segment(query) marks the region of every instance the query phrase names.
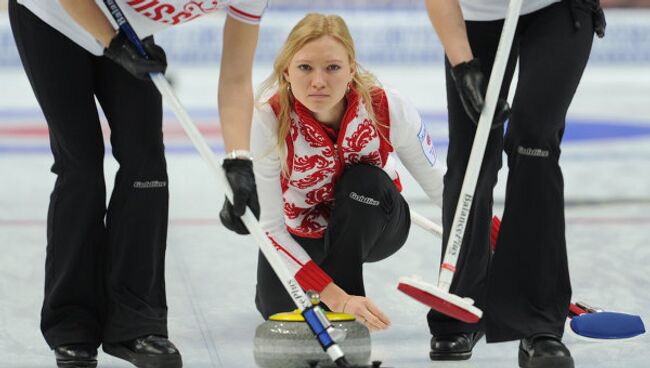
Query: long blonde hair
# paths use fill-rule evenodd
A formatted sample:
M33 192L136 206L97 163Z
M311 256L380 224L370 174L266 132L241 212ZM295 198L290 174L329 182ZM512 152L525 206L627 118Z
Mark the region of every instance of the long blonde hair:
M288 83L283 74L288 68L293 56L306 44L324 36L330 36L339 42L348 53L350 65L354 64L356 69L350 86L356 90L368 113L369 117L373 123L377 124L372 103L372 94L374 89L380 85L377 79L370 73L362 68L357 61L354 43L345 21L339 15L325 15L317 13L309 13L294 26L274 61L273 72L262 84L257 96L258 103L267 103L261 98L267 98L271 92L276 92L279 105L277 143L281 158L286 156L285 140L290 128L290 114L293 101L293 97L288 88ZM285 172L285 160L281 160Z

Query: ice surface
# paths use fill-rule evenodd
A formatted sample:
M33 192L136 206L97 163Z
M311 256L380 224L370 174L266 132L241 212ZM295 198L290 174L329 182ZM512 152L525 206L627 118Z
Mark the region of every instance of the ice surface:
M648 66L614 67L588 67L571 109L568 122L577 135L564 143L562 159L566 186L567 239L574 298L608 309L639 314L650 324L650 158L650 74ZM199 155L193 154L170 114L166 126L171 197L167 263L167 287L169 307L169 326L172 339L182 351L186 368L216 367L243 368L254 367L252 347L255 328L262 321L253 304L257 250L250 238L238 236L221 228L217 216L224 195ZM52 160L48 152L44 123L23 72L16 69L0 70L0 172L0 360L0 367L52 367L54 360L39 332L39 315L42 296L45 241L45 213L54 177L49 172ZM396 290L398 277L417 273L435 283L440 240L414 227L406 246L391 259L365 267L368 294L392 318L393 326L386 332L373 334L373 359L384 361L386 365L404 368L444 366L463 367L516 367L517 343L478 344L470 361L457 363L431 363L428 358L429 335L425 320L426 309ZM440 66L395 68L369 66L383 82L408 96L429 119L432 135L442 143L438 158L444 164L446 127L443 79ZM217 68L172 69L179 95L214 143L218 143L215 116ZM565 339L575 358L577 367L648 367L650 337L644 336L629 342L588 343L571 337ZM405 195L415 210L439 221L439 209L433 207L404 169ZM506 172L502 170L495 193L498 214L501 210ZM125 367L129 365L100 353L100 367ZM105 160L110 189L116 165L113 159ZM609 126L599 139L592 136L595 128ZM254 75L259 82L269 69L259 68Z

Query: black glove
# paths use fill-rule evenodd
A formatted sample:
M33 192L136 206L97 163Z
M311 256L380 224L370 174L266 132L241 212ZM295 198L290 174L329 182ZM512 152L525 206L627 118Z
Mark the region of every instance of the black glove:
M598 1L598 7L592 14L594 25L593 23L594 31L599 38L603 38L605 36L606 24L606 20L603 10Z
M225 227L239 234L245 235L249 233L240 218L244 213L247 206L251 209L256 218L259 219L260 209L252 166L252 161L248 159L224 159L222 166L226 173L227 178L233 191L234 206L226 197L220 215L220 220Z
M599 38L603 38L605 35L606 25L606 21L604 13L600 4L600 0L569 0L569 7L575 31L576 30L580 29L582 25L578 18L578 11L581 10L591 14L593 25L593 30Z
M468 62L460 63L450 69L452 78L454 81L462 103L466 112L475 124L477 125L484 105L484 98L487 88L484 76L480 68L480 61L476 58ZM510 107L507 101L499 97L492 125L492 129L499 127L510 117Z
M121 30L111 41L108 48L104 49L104 56L105 56L121 66L131 74L140 79L149 80L149 73L165 72L167 65L165 52L162 48L155 44L152 36L143 39L142 42L145 50L149 58L148 59L140 55L136 48Z

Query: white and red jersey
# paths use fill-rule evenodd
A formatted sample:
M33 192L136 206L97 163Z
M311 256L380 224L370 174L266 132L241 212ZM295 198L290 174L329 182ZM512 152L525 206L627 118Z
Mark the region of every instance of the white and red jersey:
M268 0L116 0L116 2L139 37L143 38L153 34L167 27L183 23L202 16L222 9L227 11L229 16L240 21L252 24L258 24L267 6ZM93 54L98 55L103 55L103 47L66 12L57 0L18 0L18 2L26 7L41 19ZM110 13L101 0L95 0L111 23L117 28Z
M342 120L336 140L332 139L323 125L316 121L310 111L297 100L291 112L291 121L290 134L285 138L288 155L287 160L288 175L280 177L283 194L285 221L290 232L300 237L319 238L323 236L329 221L330 210L333 204L334 185L346 166L362 163L374 165L382 168L395 181L397 186L401 189L395 166L394 159L390 154L393 150L388 140L389 126L382 123L377 125L372 122L364 105L359 103L358 95L352 90L347 95L347 111ZM379 89L374 99L374 111L379 122L389 121L385 115L388 111L385 93ZM272 101L275 114L279 112Z
M397 171L395 157L390 153L395 152L400 160L436 205L441 206L443 171L435 165L436 157L431 139L416 110L409 102L393 91L378 89L373 95L373 110L378 123L371 122L366 108L352 89L347 96L347 109L334 140L323 125L317 122L309 110L296 101L291 112L291 123L289 134L285 137L286 157L281 157L277 146L278 112L275 98L255 110L251 137L251 148L255 158L254 167L261 209L260 223L303 288L320 291L332 280L311 259L290 234L311 238L321 238L326 231L333 202L334 190L337 180L347 166L362 163L381 167L401 191L401 185ZM287 172L281 173L283 165Z

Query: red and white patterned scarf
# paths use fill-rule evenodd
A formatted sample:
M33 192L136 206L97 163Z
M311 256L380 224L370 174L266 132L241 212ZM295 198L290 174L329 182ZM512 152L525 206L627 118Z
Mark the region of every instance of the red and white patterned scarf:
M388 140L390 124L386 96L383 90L376 90L373 94L373 107L378 125L372 122L364 105L360 103L358 94L352 89L347 95L347 108L340 126L336 143L334 142L308 109L296 100L290 116L291 120L290 131L286 138L288 175L282 175L281 180L283 195L285 222L290 232L301 237L318 238L322 237L327 227L334 200L334 185L347 166L358 164L371 164L382 168L392 178L399 189L401 188L394 160L389 154L394 150ZM278 114L277 103L274 110Z

